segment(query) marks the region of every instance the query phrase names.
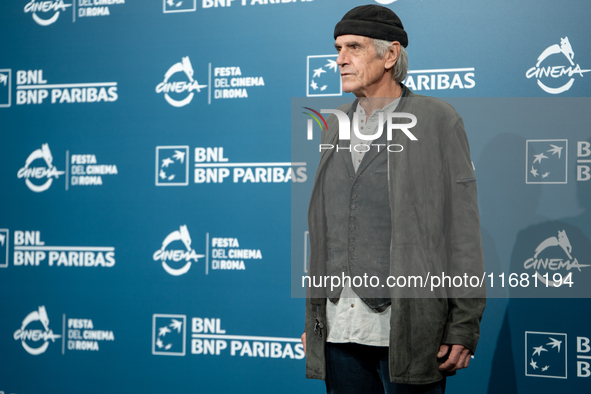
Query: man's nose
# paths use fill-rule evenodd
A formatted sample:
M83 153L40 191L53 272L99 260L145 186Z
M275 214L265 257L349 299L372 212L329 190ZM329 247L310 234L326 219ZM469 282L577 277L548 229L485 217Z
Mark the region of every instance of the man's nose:
M342 49L339 53L339 54L336 61L339 66L341 66L347 63L347 56L345 51L343 50Z

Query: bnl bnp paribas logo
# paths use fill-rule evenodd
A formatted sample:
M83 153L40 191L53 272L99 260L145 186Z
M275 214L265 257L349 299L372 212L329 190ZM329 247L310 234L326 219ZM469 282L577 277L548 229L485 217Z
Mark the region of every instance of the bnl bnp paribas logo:
M156 355L177 356L184 356L186 351L186 315L162 314L153 314L152 354Z
M542 139L540 140L526 140L526 157L525 178L526 184L567 184L568 180L568 139ZM587 181L591 180L591 142L587 141L576 141L576 181Z
M526 183L551 184L567 184L568 144L568 140L564 139L558 140L526 140Z
M281 4L312 2L314 0L198 0L203 9L218 8L226 9L231 7L256 6L262 5ZM196 0L163 0L163 13L191 12L196 10ZM388 0L391 2L397 0Z
M11 97L12 99L11 92L11 69L0 69L0 108L6 108L11 106Z
M40 105L48 103L53 104L67 104L112 102L117 101L118 97L117 88L117 82L93 82L71 83L49 83L43 69L35 69L31 70L16 70L15 75L15 101L16 105ZM5 107L10 107L12 103L12 69L0 69L0 108Z
M156 153L155 182L156 186L188 186L191 173L195 184L231 182L237 184L255 183L260 184L268 183L283 184L290 182L305 182L307 178L305 162L243 162L239 163L233 162L225 154L224 147L196 147L193 151L193 170L189 173L189 146L183 145L175 146L156 146Z
M189 319L190 325L190 354L201 356L225 356L249 358L262 358L290 360L302 360L304 356L303 346L299 338L241 335L227 334L223 327L221 318L209 318L195 317L188 319L186 315L172 314L153 314L152 331L152 354L163 356L185 356L188 332L187 323Z
M568 379L568 352L567 333L555 333L547 332L525 331L525 376L535 377ZM591 351L590 338L582 336L576 336L576 376L579 378L586 378L591 376L590 364L587 360L591 359L589 355Z
M575 64L574 60L575 54L569 41L568 37L560 38L560 44L554 44L545 49L538 58L535 66L527 70L526 75L528 79L535 78L539 87L546 92L550 94L559 94L567 91L573 86L576 77L583 77L583 73L591 71L590 69L581 69L580 64Z
M429 69L421 70L409 70L406 78L404 82L406 86L414 91L427 90L437 91L459 89L471 89L476 86L475 77L475 67L465 67L463 68ZM307 97L316 97L343 96L342 83L337 62L338 55L315 55L311 56L307 56L307 80L306 93Z
M156 186L185 186L189 184L189 146L158 146L156 149Z
M49 327L49 318L45 306L39 306L38 310L30 313L23 320L20 328L15 331L13 335L14 339L21 342L23 348L31 355L39 355L45 352L51 343L55 343L56 339L59 339L63 336L54 334L52 330Z
M341 96L343 92L341 79L339 69L337 62L338 55L313 55L307 57L307 88L306 93L307 97Z
M163 0L163 13L169 13L188 12L192 12L196 10L196 0Z
M8 248L9 240L9 230L7 229L0 229L0 268L6 268L8 267L9 255L9 246Z
M530 332L526 332L525 344L526 366L526 376L531 376L567 379L567 335L560 333Z

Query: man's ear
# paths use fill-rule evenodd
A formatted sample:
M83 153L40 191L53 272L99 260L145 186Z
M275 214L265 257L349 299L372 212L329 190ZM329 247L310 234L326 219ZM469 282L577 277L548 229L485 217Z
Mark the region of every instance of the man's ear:
M385 69L389 69L393 68L400 55L400 43L397 41L393 41L388 49L388 50L384 56L386 61L385 64Z

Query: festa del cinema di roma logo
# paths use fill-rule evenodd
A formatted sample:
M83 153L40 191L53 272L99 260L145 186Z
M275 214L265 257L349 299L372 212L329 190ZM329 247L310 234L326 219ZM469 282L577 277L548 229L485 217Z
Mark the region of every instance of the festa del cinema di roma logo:
M186 225L181 225L179 229L172 232L165 238L160 249L153 254L153 261L161 261L162 266L167 273L173 276L179 276L188 272L192 265L192 261L196 262L201 258L206 256L202 254L197 254L191 246L192 241ZM185 248L186 249L168 249L168 246L175 241L181 241ZM177 268L171 267L170 264L175 265L181 264L184 260L182 267Z
M99 164L95 154L75 154L69 155L69 151L66 151L66 165L71 168L70 172L72 175L68 177L68 172L58 170L53 164L53 156L48 144L44 143L41 148L33 151L27 158L23 167L18 170L17 175L19 179L24 178L26 184L29 189L37 193L45 191L52 185L53 181L65 173L66 185L66 191L69 185L84 186L103 185L103 177L118 174L117 166L114 164Z
M572 247L565 230L559 230L557 235L544 239L536 248L533 256L524 262L524 268L535 270L535 273L539 280L549 286L557 287L567 284L572 284L572 272L580 272L582 268L591 266L587 264L580 264L575 257L572 256ZM544 275L539 272L546 272ZM563 254L564 257L559 256Z
M164 93L165 100L171 105L175 107L181 107L185 106L191 102L194 96L194 91L201 92L201 89L207 87L207 85L200 85L197 80L193 78L194 72L192 65L188 56L182 58L181 62L176 63L165 72L164 80L156 86L156 93ZM173 75L179 73L184 74L188 81L169 81ZM185 96L183 98L179 98L180 94ZM171 94L176 97L174 99Z
M81 17L89 17L106 16L110 15L110 10L108 6L125 4L125 0L74 0L70 3L66 3L62 0L29 0L24 7L24 14L31 13L33 21L42 26L48 26L57 21L61 13L66 12L70 6L73 10L73 22L75 22L76 16ZM77 13L75 9L77 4L78 8Z
M72 4L66 4L63 0L49 1L39 1L31 0L25 5L24 10L25 13L31 13L34 21L41 26L47 26L56 22L60 15L60 12L66 11L68 7L72 7Z
M569 90L575 81L574 76L578 76L583 77L583 73L589 72L590 70L582 70L579 64L575 64L573 61L575 55L570 43L568 37L560 38L560 45L556 44L552 45L545 49L538 58L535 66L526 71L526 77L529 79L535 77L540 88L546 92L552 94L559 94ZM541 66L546 59L550 59L552 55L563 55L569 63L565 65L554 65ZM543 78L555 80L558 84L560 80L564 80L563 76L567 76L568 80L560 86L553 87L549 86L542 82ZM556 62L556 58L551 58Z
M40 149L37 149L30 154L26 160L25 165L17 173L18 178L24 178L25 182L29 189L35 192L42 192L48 189L52 184L54 179L57 179L60 175L64 174L64 171L59 171L53 164L53 157L47 143L44 143ZM44 160L45 166L37 167L32 167L33 163L40 159ZM37 180L34 183L33 180Z
M38 310L30 313L23 320L20 328L14 332L13 336L16 341L20 340L23 347L30 355L39 355L45 352L49 345L49 341L53 342L57 339L61 338L61 335L56 335L49 327L49 320L45 306L39 306ZM42 345L38 346L35 344L42 341Z

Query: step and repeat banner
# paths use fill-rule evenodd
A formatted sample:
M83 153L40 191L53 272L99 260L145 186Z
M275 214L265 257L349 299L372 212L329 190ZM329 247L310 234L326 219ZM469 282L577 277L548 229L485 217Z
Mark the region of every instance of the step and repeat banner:
M352 101L352 96L342 91L333 39L333 27L348 10L365 2L343 0L13 0L0 2L0 394L83 393L324 392L324 382L305 380L305 356L299 339L304 327L304 299L298 297L293 281L307 272L306 205L318 160L292 155L292 131L300 125L304 141L308 117L292 118L292 99L335 98ZM477 177L489 295L479 347L469 369L448 380L448 391L462 393L591 393L591 326L589 290L591 254L591 58L588 2L520 1L475 2L464 0L367 0L394 9L409 34L410 71L405 82L415 93L439 97L451 103L464 118ZM557 284L556 273L581 291L575 293L522 293L527 286Z

